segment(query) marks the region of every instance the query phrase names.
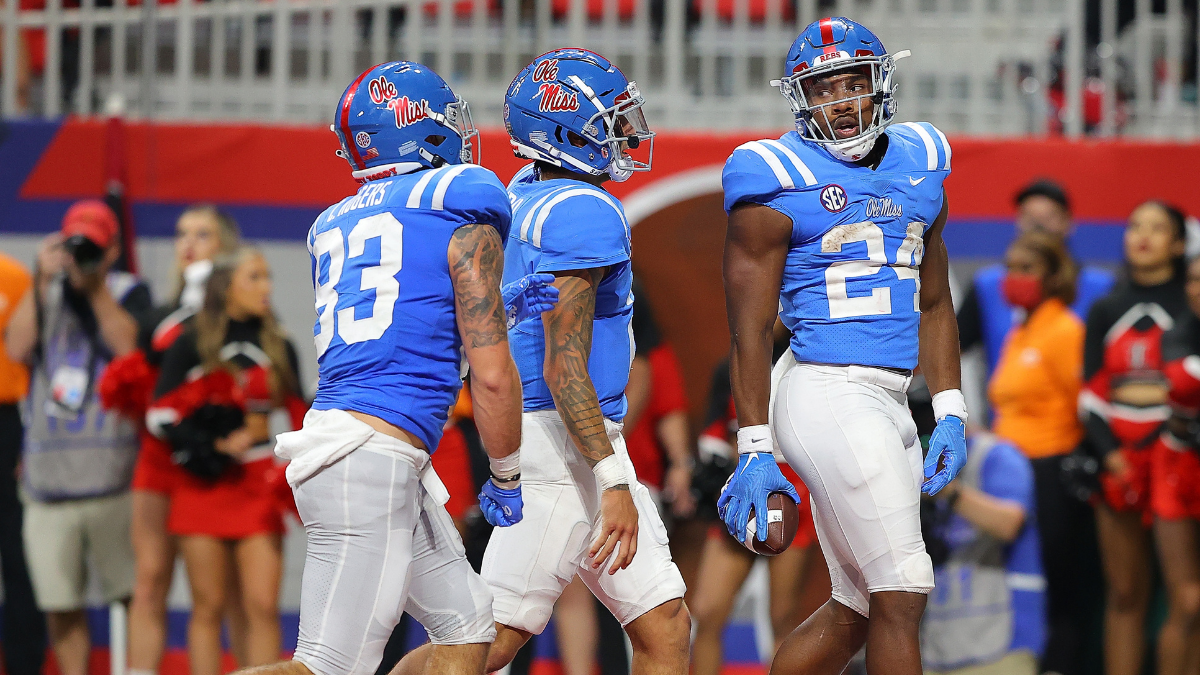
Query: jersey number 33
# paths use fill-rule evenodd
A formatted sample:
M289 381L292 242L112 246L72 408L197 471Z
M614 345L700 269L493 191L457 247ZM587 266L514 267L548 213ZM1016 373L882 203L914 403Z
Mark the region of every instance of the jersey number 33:
M385 212L361 218L346 234L341 226L325 231L314 238L311 249L315 264L315 302L318 319L314 332L317 357L322 357L337 333L347 345L379 339L391 325L400 287L396 276L402 268L403 252L403 226L391 212ZM372 239L379 239L378 262L367 256L367 242ZM337 310L339 296L352 295L356 301ZM352 282L355 277L361 280L355 289ZM374 291L374 301L370 303L370 291ZM365 310L369 304L371 311L357 311L361 308Z

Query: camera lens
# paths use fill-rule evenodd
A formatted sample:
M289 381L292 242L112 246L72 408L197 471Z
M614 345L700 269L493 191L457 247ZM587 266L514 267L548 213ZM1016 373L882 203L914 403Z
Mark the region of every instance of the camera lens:
M70 254L81 271L88 273L94 271L100 264L104 256L104 249L83 235L76 235L71 237L64 242L64 248Z

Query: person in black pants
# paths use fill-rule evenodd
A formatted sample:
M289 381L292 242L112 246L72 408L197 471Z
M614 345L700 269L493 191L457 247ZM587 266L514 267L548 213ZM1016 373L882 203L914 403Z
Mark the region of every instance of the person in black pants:
M24 365L11 359L7 331L9 320L20 303L32 303L32 280L28 272L15 260L0 253L0 333L6 338L0 351L0 579L4 591L2 650L5 671L10 675L40 675L46 648L46 623L36 604L27 566L23 538L23 508L18 494L17 469L23 447L24 431L17 404L25 397L28 389L28 373ZM15 343L16 351L24 351L27 345Z
M45 620L36 605L26 564L22 532L23 510L18 496L16 476L18 461L22 450L23 428L16 404L0 404L0 579L4 588L3 631L3 659L6 672L10 675L40 675L46 647Z

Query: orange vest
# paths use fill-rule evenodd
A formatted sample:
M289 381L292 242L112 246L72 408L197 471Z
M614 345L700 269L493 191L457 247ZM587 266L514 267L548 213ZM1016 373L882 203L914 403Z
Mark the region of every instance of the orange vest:
M31 276L18 261L0 252L0 336L4 333L11 317L18 304L29 290L32 283ZM27 394L29 385L29 375L25 365L11 360L5 349L0 348L0 404L14 404L22 400Z
M1023 325L1013 326L1007 337L988 388L989 398L995 412L993 431L998 435L1013 442L1024 454L1033 459L1069 453L1082 440L1083 430L1077 414L1077 402L1082 383L1082 358L1085 328L1082 322L1059 299L1049 299L1042 303Z

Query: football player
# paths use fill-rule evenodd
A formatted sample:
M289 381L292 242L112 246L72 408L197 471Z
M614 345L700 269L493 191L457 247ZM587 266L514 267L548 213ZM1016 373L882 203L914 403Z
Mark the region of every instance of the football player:
M927 123L895 124L894 62L908 53L888 54L875 34L847 18L826 18L807 26L788 52L785 77L777 83L796 115L796 130L777 139L748 142L733 152L723 171L724 202L729 218L723 272L731 334L731 383L739 420L739 463L718 502L721 515L733 537L744 541L751 516L760 540L767 531L766 497L773 491L794 494L772 457L774 441L810 490L816 530L832 578L832 599L786 638L773 661L772 672L836 675L865 643L869 674L920 674L919 621L935 576L920 533L919 494L935 494L957 474L965 459L965 403L959 388L959 351L942 234L948 209L942 184L950 169L951 149L942 133ZM918 362L928 382L938 423L925 462L904 394ZM772 327L777 311L792 333L789 371L777 366L777 395L770 405Z
M502 526L519 520L520 379L510 352L500 282L511 211L505 189L493 173L471 163L475 131L467 107L435 72L416 62L390 62L365 71L346 90L339 102L333 128L361 189L321 213L308 234L318 320L313 328L319 367L319 391L300 431L279 435L276 453L290 460L286 473L309 539L302 584L299 640L293 661L260 668L264 672L300 675L359 675L375 672L390 634L404 611L422 623L430 635L435 672L481 675L494 631L490 591L466 560L462 543L444 504L448 496L429 463L461 384L461 358L469 364L476 421L494 473L480 497L489 519ZM543 308L536 277L517 285L513 311L517 319Z
M600 186L608 180L622 181L650 167L652 137L641 110L643 100L635 85L607 60L586 50L562 49L539 56L514 79L505 97L504 118L517 155L535 161L517 173L509 187L514 219L506 250L505 280L533 273L554 274L559 303L540 317L519 322L509 333L524 389L522 460L523 521L492 533L481 571L493 593L498 635L487 660L489 673L506 665L531 635L542 632L563 589L577 574L625 627L634 648L633 673L687 673L690 619L682 599L686 587L669 554L666 530L646 488L637 482L620 430L626 411L625 389L634 352L630 326L633 305L629 226L620 203ZM440 672L426 661L426 648L408 654L398 667L401 673ZM641 147L647 161L639 162L626 151Z

